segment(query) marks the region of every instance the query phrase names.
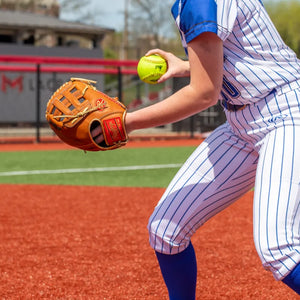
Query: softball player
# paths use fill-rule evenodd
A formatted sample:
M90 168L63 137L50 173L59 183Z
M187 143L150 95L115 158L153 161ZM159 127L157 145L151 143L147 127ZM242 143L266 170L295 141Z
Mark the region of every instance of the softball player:
M190 84L158 104L127 114L126 123L128 131L174 122L201 111L221 101L227 117L227 122L215 130L195 151L182 167L169 185L150 218L148 226L151 245L155 251L171 299L195 299L197 268L194 250L190 240L194 232L209 219L238 199L251 188L255 187L254 200L254 238L257 251L264 267L272 272L275 278L284 282L300 295L300 161L299 157L300 149L300 63L294 52L285 45L268 16L260 0L176 0L172 9L189 60L185 62L168 53L158 49L150 50L148 54L158 53L168 60L168 72L161 78L161 82L174 76L190 76Z

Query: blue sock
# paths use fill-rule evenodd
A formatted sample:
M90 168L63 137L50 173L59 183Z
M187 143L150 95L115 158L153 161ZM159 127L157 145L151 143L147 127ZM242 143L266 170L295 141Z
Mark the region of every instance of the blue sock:
M300 262L292 271L290 274L285 277L282 281L297 293L300 295Z
M169 300L194 300L196 292L197 270L197 264L194 249L191 242L188 247L182 252L174 255L168 255L156 252L156 254L161 270L165 283L168 289L169 295Z

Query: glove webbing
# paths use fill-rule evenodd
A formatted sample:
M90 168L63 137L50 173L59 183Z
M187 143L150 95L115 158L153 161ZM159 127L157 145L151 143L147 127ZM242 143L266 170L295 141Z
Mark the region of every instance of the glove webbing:
M76 115L63 115L53 116L53 118L57 119L61 118L65 118L74 119L70 122L73 123L78 119L78 118L83 117L88 114L97 110L104 110L106 107L107 109L106 102L102 100L103 101L97 101L97 106L89 109L88 108L87 106L83 111L78 112ZM62 121L65 122L67 121Z

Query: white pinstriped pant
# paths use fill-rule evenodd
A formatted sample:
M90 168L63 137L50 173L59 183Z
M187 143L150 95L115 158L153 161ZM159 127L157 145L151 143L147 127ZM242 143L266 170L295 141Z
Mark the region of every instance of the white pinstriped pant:
M168 254L175 254L184 250L188 245L191 237L195 231L209 219L238 199L246 192L255 186L254 199L254 238L257 251L265 268L271 270L275 278L279 280L286 276L300 261L300 89L280 95L273 93L257 103L237 112L226 112L227 122L215 130L192 154L173 179L160 200L149 220L148 228L150 236L150 244L156 251Z

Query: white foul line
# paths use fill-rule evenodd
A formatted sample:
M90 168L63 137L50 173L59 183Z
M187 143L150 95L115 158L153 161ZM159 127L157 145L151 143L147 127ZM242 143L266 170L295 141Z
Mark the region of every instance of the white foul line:
M38 170L22 171L18 171L0 172L0 177L11 176L35 175L48 174L54 174L77 173L99 172L120 171L125 171L140 170L159 169L174 168L178 168L182 166L181 164L162 164L160 165L153 165L131 166L109 167L87 168L78 168L68 169L46 170Z

